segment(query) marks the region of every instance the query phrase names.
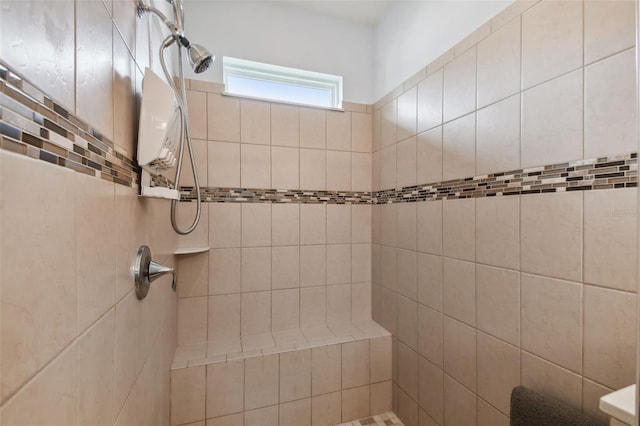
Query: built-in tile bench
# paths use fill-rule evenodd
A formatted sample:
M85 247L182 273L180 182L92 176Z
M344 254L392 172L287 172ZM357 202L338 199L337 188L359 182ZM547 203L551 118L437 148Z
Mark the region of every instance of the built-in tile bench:
M171 425L218 426L319 426L334 425L391 410L392 400L392 350L391 335L374 321L359 321L248 336L221 338L211 341L177 347L171 377Z

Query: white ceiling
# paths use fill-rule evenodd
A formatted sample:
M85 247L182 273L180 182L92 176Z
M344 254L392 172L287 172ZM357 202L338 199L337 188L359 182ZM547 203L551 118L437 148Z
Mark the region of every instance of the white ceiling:
M393 0L281 0L285 3L298 7L362 24L369 25L375 25L387 10Z

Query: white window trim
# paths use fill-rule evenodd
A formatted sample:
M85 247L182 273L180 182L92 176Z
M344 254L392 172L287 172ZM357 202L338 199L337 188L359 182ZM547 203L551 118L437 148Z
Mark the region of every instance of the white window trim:
M343 80L341 76L332 75L297 69L268 64L228 57L223 57L223 73L225 88L224 95L251 99L256 99L280 103L334 110L342 110L342 94ZM231 75L261 81L273 82L312 88L324 89L331 92L333 106L292 102L280 99L273 99L236 93L227 91L228 85L228 79Z

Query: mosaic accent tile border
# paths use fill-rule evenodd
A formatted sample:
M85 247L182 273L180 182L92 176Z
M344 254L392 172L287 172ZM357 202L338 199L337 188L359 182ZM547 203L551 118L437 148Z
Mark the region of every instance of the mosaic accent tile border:
M372 192L284 190L267 189L219 188L201 188L203 202L293 203L312 204L386 204L448 199L455 199L577 191L636 187L638 179L637 152L624 155L583 160L497 173L436 183ZM196 193L194 187L182 187L181 192L181 200L187 202L196 200Z
M140 169L136 162L93 127L68 111L0 61L0 148L9 151L47 162L121 185L132 187L139 185ZM167 182L157 181L158 186L165 186Z

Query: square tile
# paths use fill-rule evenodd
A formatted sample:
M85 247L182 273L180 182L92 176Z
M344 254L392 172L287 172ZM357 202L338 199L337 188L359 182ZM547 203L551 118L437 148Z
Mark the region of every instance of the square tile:
M257 408L270 406L278 403L279 358L278 354L245 359L245 388L244 392L245 410L251 410Z

